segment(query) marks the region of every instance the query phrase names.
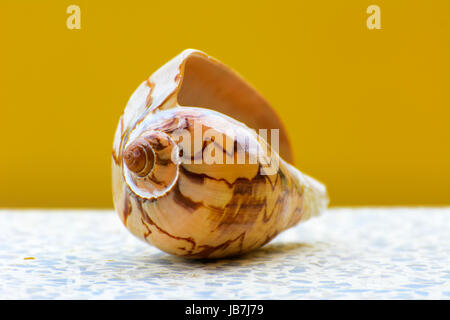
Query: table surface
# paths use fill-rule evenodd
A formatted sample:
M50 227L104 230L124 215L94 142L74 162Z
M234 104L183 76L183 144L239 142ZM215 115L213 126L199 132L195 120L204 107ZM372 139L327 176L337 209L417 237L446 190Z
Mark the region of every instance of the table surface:
M210 261L192 261L168 255L134 238L124 227L114 212L86 210L0 210L0 299L450 299L450 208L341 208L328 210L325 214L284 232L268 245L239 258Z

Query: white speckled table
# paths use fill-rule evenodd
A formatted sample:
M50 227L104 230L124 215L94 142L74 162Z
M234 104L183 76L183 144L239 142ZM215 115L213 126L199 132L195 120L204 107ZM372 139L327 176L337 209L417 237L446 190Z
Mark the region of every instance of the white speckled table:
M0 210L0 299L450 299L450 208L343 209L330 209L323 215L285 232L265 247L238 258L205 262L188 260L170 256L136 239L124 228L116 214L111 211L78 211Z

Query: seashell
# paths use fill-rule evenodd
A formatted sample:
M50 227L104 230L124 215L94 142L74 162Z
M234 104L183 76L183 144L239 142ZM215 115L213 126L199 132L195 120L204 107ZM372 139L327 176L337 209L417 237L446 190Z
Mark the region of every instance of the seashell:
M163 66L137 88L130 98L118 125L114 139L112 172L114 205L123 223L132 234L168 253L189 258L216 258L241 254L265 245L281 232L324 211L328 204L326 189L322 184L302 173L289 164L293 161L292 152L286 132L278 116L266 100L236 73L220 62L200 51L190 49L183 52Z

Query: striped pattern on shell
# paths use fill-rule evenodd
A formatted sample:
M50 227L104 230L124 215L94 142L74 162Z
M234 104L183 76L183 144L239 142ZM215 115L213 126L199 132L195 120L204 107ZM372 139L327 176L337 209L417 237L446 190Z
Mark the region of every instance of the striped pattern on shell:
M186 50L162 67L140 86L131 97L117 127L113 150L113 197L115 208L124 224L132 234L168 253L191 258L215 258L241 254L260 247L267 243L282 231L325 210L328 202L325 186L301 173L287 162L292 162L292 153L284 127L275 112L260 94L234 72L221 63L199 51ZM272 137L262 137L252 129L279 129L279 154Z

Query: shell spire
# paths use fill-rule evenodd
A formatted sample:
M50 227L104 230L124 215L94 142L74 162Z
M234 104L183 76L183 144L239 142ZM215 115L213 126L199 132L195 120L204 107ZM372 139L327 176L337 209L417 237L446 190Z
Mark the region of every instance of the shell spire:
M124 153L124 159L126 167L132 172L141 177L147 176L152 170L154 166L155 154L152 147L148 141L144 139L140 141L136 141L128 146Z
M292 153L286 131L275 111L263 97L236 73L218 61L199 51L186 50L159 69L133 93L119 122L116 132L113 150L113 198L116 210L125 226L137 237L169 253L190 258L215 258L241 254L263 246L281 232L324 211L328 204L327 192L323 185L290 165L293 161Z

